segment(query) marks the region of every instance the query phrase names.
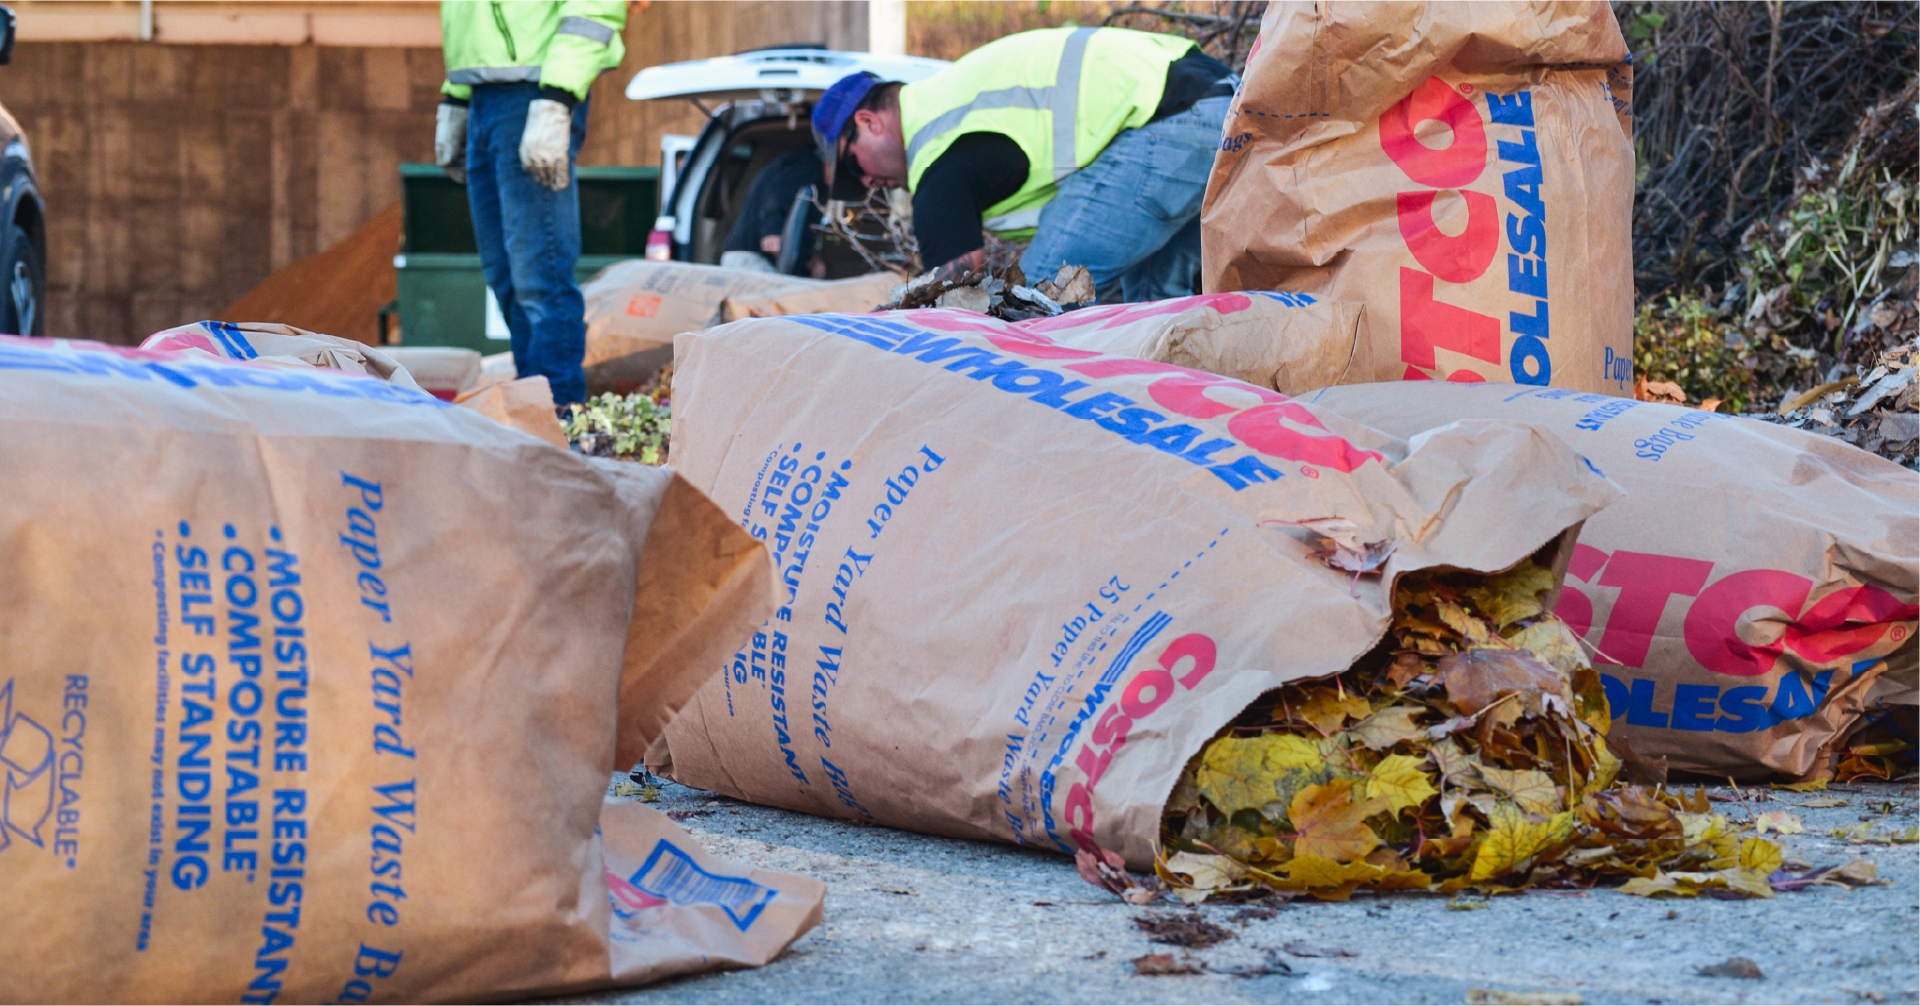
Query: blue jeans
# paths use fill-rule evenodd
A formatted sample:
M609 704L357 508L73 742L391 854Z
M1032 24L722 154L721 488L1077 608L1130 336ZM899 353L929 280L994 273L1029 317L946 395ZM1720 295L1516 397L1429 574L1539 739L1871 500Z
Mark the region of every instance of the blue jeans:
M493 292L508 325L512 355L518 376L546 375L556 404L584 401L584 303L574 275L581 244L577 174L570 169L568 187L558 193L539 183L522 168L518 152L530 102L540 95L535 82L474 86L470 101L467 162L468 198L485 281ZM576 160L585 136L589 102L581 100L573 110L569 161Z
M1062 265L1086 265L1102 301L1145 301L1190 295L1201 263L1200 211L1231 97L1204 98L1182 113L1119 134L1092 162L1059 182L1055 197L1042 208L1035 237L1019 263L1031 282L1050 279Z

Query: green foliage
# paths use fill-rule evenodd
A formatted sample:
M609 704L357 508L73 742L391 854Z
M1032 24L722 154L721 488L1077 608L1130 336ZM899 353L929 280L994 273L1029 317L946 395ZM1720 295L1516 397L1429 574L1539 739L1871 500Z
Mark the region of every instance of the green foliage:
M1640 308L1635 323L1635 372L1648 380L1677 383L1693 402L1716 398L1728 403L1731 412L1744 412L1754 396L1752 349L1698 296L1688 292L1651 299Z
M1886 167L1874 175L1857 171L1858 147L1835 172L1814 171L1815 183L1802 190L1786 212L1749 238L1743 276L1751 298L1765 297L1748 314L1761 333L1779 332L1799 337L1793 341L1827 348L1837 356L1861 308L1872 299L1891 252L1908 243L1920 203L1910 179L1899 179Z
M657 403L645 392L623 396L606 392L576 407L562 421L567 438L585 453L633 460L646 464L664 464L666 459L671 425L670 402Z

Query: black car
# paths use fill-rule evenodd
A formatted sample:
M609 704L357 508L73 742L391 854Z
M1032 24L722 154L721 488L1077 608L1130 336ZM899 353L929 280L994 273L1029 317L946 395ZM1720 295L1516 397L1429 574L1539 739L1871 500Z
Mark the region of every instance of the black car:
M7 225L0 228L0 281L5 283L4 296L0 296L0 333L44 336L46 237L44 211L27 140L17 121L4 107L0 107L0 201L4 201ZM12 10L0 5L0 65L10 62L15 36L15 16Z

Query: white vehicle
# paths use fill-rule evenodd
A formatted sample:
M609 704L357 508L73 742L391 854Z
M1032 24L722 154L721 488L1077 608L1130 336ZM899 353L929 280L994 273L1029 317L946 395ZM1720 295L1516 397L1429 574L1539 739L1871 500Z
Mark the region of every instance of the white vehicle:
M828 87L847 74L867 69L888 80L919 81L951 64L942 60L792 46L646 68L636 74L624 93L632 100L691 100L709 117L669 190L663 187L660 219L648 241L647 258L717 264L754 178L770 161L794 149L813 146L810 118L812 105ZM823 251L830 278L866 272L865 264L849 249L838 255L832 248ZM804 271L804 262L789 262L787 272Z

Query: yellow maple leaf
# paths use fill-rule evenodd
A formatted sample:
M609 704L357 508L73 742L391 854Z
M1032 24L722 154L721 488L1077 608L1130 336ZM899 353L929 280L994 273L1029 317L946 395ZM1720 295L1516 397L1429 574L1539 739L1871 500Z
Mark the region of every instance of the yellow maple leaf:
M1502 802L1491 812L1489 830L1477 849L1468 879L1475 883L1500 877L1524 868L1532 858L1566 837L1573 828L1573 813L1567 812L1557 813L1543 821L1529 821L1526 814L1514 805Z
M1708 842L1726 833L1727 822L1723 815L1708 813L1696 813L1688 811L1677 811L1674 816L1681 823L1683 830L1682 839L1689 845Z
M1775 811L1757 815L1754 822L1756 835L1763 835L1772 830L1782 835L1799 834L1805 831L1803 823L1799 817L1786 811Z
M1289 820L1295 833L1294 857L1316 856L1339 863L1360 859L1380 845L1380 839L1364 822L1365 818L1386 809L1385 799L1353 800L1353 783L1347 780L1334 780L1327 783L1303 788L1294 796L1289 813Z
M1749 870L1759 870L1760 875L1770 875L1775 870L1779 870L1783 861L1779 846L1764 839L1748 839L1740 844L1740 865Z
M1735 867L1717 871L1715 875L1726 883L1727 888L1747 895L1752 898L1771 898L1775 893L1768 881L1769 871L1740 867Z
M1208 744L1195 778L1200 793L1223 813L1231 815L1243 809L1259 809L1269 803L1288 800L1303 777L1316 779L1325 772L1324 749L1308 738L1287 734L1272 734L1253 737L1222 737Z
M1710 872L1678 872L1666 875L1677 887L1672 893L1691 896L1707 890L1723 890L1744 895L1749 898L1771 898L1774 893L1765 876L1756 871L1736 867Z
M1654 878L1635 877L1630 879L1618 888L1619 893L1648 898L1664 896L1694 897L1698 892L1696 888L1682 884L1671 875L1657 872Z
M1385 749L1401 742L1423 738L1425 730L1414 723L1414 718L1423 711L1420 707L1407 705L1395 705L1378 710L1352 728L1352 732L1366 748L1378 750Z
M1599 792L1610 788L1618 777L1623 765L1620 759L1614 755L1602 737L1595 736L1591 749L1594 759L1594 768L1584 791L1590 793Z
M1363 783L1365 797L1384 799L1393 813L1412 807L1418 807L1438 794L1427 774L1419 768L1425 762L1425 758L1395 754L1382 760Z
M1530 814L1551 815L1561 810L1559 794L1552 778L1545 773L1534 770L1509 770L1483 765L1478 770L1488 783L1508 796L1523 810Z
M1487 577L1480 586L1467 588L1465 594L1483 614L1501 628L1545 612L1540 597L1553 586L1551 573L1528 561L1506 573Z
M1349 720L1367 717L1372 711L1371 705L1363 698L1336 688L1318 688L1309 692L1307 699L1292 708L1293 714L1306 721L1324 736L1329 736L1343 728Z
M1427 752L1449 784L1465 788L1472 788L1481 782L1478 771L1482 766L1477 756L1464 752L1452 738L1431 745Z
M1247 867L1229 856L1178 852L1165 860L1166 869L1174 873L1191 876L1191 886L1196 889L1208 890L1232 886L1248 873Z
M1433 886L1433 878L1423 871L1415 870L1391 871L1391 869L1378 878L1362 885L1376 891L1417 890L1430 890Z
M1436 601L1436 611L1444 624L1473 644L1482 646L1489 645L1495 637L1491 629L1485 621L1469 612L1462 606L1443 598ZM1501 640L1499 645L1505 646L1505 641Z
M1564 622L1549 615L1504 637L1514 646L1531 651L1537 657L1570 678L1583 669L1591 669L1588 659L1578 640ZM1596 673L1593 680L1594 687L1599 688L1600 682ZM1598 694L1604 700L1604 690Z
M1353 881L1369 881L1386 875L1388 870L1363 861L1339 863L1317 856L1297 856L1280 868L1287 876L1289 889L1303 890L1315 888L1336 888Z
M1539 565L1530 559L1524 559L1510 569L1489 576L1482 582L1486 588L1500 593L1535 598L1552 590L1555 585L1554 577L1550 569Z

